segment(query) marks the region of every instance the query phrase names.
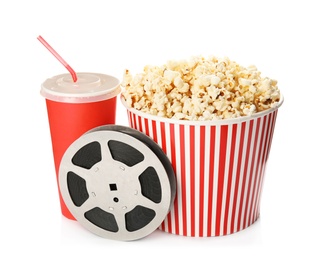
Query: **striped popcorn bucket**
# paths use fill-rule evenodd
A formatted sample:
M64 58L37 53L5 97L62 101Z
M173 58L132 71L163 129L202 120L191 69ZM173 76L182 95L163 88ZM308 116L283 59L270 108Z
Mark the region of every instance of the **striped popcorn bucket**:
M283 98L276 107L250 116L216 121L194 121L176 120L159 117L144 113L132 108L127 107L122 97L122 102L127 109L128 118L130 127L139 130L152 138L163 150L170 160L176 174L177 188L174 204L169 213L158 229L174 234L195 237L205 237L220 236L235 233L248 227L258 219L260 212L260 202L265 171L271 145L278 109L283 102Z

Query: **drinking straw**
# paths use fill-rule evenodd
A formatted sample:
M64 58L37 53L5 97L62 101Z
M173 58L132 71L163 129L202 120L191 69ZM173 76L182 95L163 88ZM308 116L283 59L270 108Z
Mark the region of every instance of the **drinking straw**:
M77 77L75 72L69 65L54 49L44 40L42 36L38 36L37 38L52 54L59 60L61 64L63 64L70 73L73 79L73 82L75 82L77 81Z

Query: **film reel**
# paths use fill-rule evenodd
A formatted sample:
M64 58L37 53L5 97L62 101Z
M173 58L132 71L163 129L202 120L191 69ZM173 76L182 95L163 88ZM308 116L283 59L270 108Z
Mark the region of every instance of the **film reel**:
M79 223L93 233L106 238L125 241L139 239L146 236L156 230L168 213L175 197L176 187L175 175L170 161L158 145L146 135L134 129L122 126L112 125L106 125L91 130L75 141L66 151L61 162L59 172L59 185L62 196L68 208Z

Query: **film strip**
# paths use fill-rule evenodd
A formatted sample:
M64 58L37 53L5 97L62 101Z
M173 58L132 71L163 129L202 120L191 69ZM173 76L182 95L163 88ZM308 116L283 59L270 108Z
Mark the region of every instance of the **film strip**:
M148 235L158 228L168 213L174 201L176 189L175 175L171 163L163 151L151 138L137 130L127 127L115 125L107 125L93 129L82 136L69 146L62 159L59 171L59 185L62 196L68 208L79 223L94 234L110 239L127 241L139 239Z

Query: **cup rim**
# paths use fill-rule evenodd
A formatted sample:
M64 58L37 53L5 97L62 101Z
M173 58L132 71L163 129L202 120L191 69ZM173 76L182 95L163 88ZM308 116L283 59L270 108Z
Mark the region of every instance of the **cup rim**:
M78 83L71 83L71 87L76 87L76 92L65 92L58 88L58 89L52 88L58 86L58 80L62 79L65 77L70 77L70 74L66 73L62 74L59 74L47 79L41 84L41 88L40 93L46 99L58 102L71 103L86 103L102 101L108 99L116 97L121 92L120 81L119 79L111 75L101 73L85 72L78 72L77 75L80 76L94 76L101 80L100 85L95 89L91 89L89 86L87 89L79 87L77 89Z
M262 117L275 111L283 104L284 100L284 97L281 93L280 97L280 101L273 107L263 111L255 113L249 116L242 116L235 118L215 120L182 120L164 117L159 116L150 114L136 109L128 106L121 92L120 98L121 102L126 109L132 113L143 118L149 119L149 120L162 122L167 123L185 125L227 125L247 121L260 117Z

